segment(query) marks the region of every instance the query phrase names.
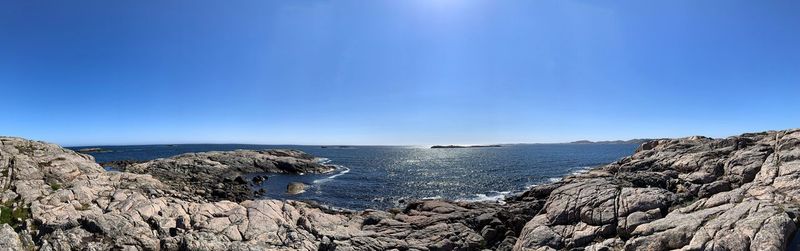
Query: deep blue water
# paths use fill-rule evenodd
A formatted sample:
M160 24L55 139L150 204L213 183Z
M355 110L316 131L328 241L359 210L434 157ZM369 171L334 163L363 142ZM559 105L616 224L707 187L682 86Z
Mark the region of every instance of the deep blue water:
M321 175L272 175L262 186L268 191L266 197L273 198L316 201L330 206L353 209L377 208L382 209L398 206L398 201L426 198L441 198L457 200L497 200L512 193L520 192L532 185L550 182L570 173L580 171L590 167L606 164L633 153L637 145L619 144L532 144L506 145L496 148L430 149L426 147L402 146L371 146L335 147L281 145L193 144L193 145L102 146L112 152L91 153L98 162L129 159L144 160L167 157L183 153L222 150L247 149L270 149L285 148L302 150L340 167L335 173ZM285 195L286 185L294 180L308 184L306 192L298 195Z

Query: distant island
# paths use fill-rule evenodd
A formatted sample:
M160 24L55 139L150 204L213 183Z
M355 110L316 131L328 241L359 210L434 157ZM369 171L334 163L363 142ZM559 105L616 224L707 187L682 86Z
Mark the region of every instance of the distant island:
M651 139L632 139L630 140L624 140L602 141L597 141L581 140L577 141L569 142L569 144L641 144L653 140Z
M493 147L502 147L502 145L470 145L466 146L460 145L435 145L430 147L431 149L444 148L474 148Z
M78 149L77 152L86 153L94 153L107 152L111 152L111 150L106 149L102 148L98 148L97 147L93 148L86 148Z

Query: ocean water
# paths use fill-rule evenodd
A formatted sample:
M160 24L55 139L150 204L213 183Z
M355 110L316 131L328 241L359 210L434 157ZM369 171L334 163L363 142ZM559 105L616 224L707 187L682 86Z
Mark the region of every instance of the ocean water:
M181 145L99 146L111 152L90 153L99 162L118 160L148 160L167 157L188 152L217 151L241 149L298 149L318 157L324 162L338 166L337 171L326 174L286 175L271 174L269 180L254 189L263 188L267 190L265 197L319 202L329 206L351 209L384 209L399 206L405 201L428 198L439 198L455 200L486 201L498 201L512 194L520 192L533 185L556 181L567 174L584 171L588 168L609 163L633 153L638 145L622 144L520 144L486 148L431 149L427 147L405 146L326 146L210 144L209 144ZM294 195L286 194L286 185L291 182L301 182L306 184L306 193ZM86 147L72 147L77 149Z

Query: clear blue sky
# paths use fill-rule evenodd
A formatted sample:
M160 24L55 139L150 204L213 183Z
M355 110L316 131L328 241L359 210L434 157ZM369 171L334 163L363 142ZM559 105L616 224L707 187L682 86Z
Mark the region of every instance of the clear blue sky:
M78 1L0 1L0 135L20 136L68 145L217 142L321 144L450 144L532 142L549 142L699 135L719 137L751 131L800 127L800 1L582 1L468 1L446 0L369 1L201 1L84 0Z

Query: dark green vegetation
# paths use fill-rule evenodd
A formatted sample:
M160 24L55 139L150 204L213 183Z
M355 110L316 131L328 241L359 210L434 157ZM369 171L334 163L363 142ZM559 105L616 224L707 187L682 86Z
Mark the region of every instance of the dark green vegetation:
M8 224L16 229L20 227L24 222L24 221L30 217L30 209L26 207L22 206L14 207L15 201L10 201L0 206L0 224Z

